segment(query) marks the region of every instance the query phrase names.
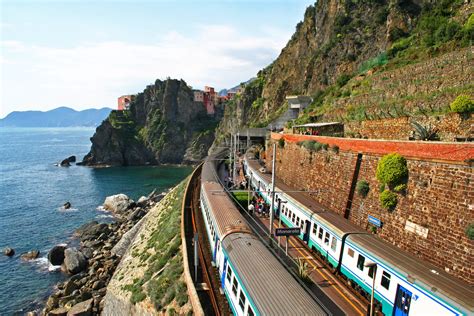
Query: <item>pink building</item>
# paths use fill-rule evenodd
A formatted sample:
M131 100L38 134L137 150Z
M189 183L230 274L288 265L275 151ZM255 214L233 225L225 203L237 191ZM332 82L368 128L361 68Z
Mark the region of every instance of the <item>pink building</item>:
M125 95L118 98L118 104L117 109L121 111L129 109L131 101L133 100L133 95Z

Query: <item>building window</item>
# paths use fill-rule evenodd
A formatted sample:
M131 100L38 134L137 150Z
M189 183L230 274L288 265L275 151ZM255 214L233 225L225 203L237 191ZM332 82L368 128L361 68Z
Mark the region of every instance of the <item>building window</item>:
M324 243L327 245L329 244L329 238L330 236L328 232L325 233Z
M246 300L245 296L242 290L240 291L239 300L239 306L241 307L242 311L244 311Z
M229 283L230 284L232 277L232 271L230 267L230 265L228 265L227 268L227 279Z
M375 268L375 264L374 266L370 266L368 272L368 276L371 278L375 277L374 276Z
M312 231L313 235L316 235L317 233L317 224L314 224L313 227Z
M249 305L248 312L248 316L255 316L255 314L251 307Z
M322 239L323 235L323 230L321 226L319 229L319 231L318 238L321 239Z
M334 252L336 249L337 245L337 241L335 237L333 236L331 243L331 248Z
M354 250L350 248L348 248L347 253L349 256L353 258L354 256Z
M384 271L383 271L382 275L381 282L382 287L386 288L387 290L389 289L391 276L388 272Z
M234 276L232 284L232 291L235 296L237 296L237 287L238 287L236 278Z
M357 266L362 272L364 268L365 258L365 257L359 254L357 264Z

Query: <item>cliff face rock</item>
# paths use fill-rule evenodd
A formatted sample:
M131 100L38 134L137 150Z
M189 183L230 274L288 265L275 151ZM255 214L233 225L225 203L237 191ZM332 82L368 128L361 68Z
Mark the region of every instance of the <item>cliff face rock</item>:
M387 65L387 69L403 68L407 65L425 61L437 56L454 51L469 44L469 40L472 36L472 26L469 30L466 22L474 9L468 2L456 1L408 0L320 0L307 8L303 20L296 27L296 31L273 63L263 71L259 77L263 83L261 93L255 95L252 90L247 89L234 101L235 107L229 106L217 131L216 139L220 140L233 129L243 126L262 127L276 118L286 105L285 96L290 95L311 95L315 101L307 112L313 111L311 117L300 123L327 119L321 114L331 114L333 105L341 98L356 95L361 91L355 91L346 85L350 79L362 74L367 80L359 79L366 89L360 97L371 98L370 79L373 72L379 74L385 70L382 66ZM381 91L389 93L392 85L397 85L397 79L382 75L385 83ZM375 102L379 109L384 106L385 96L377 94ZM340 120L352 120L345 110ZM421 103L429 108L429 96ZM416 86L419 82L411 82L407 88ZM359 104L348 101L349 106L353 107ZM455 84L446 78L445 84Z
M185 154L188 148L198 148L204 147L206 152L213 140L202 136L206 134L212 135L218 118L208 116L202 103L193 101L193 90L182 80L169 79L164 81L158 80L153 85L149 85L143 92L138 94L132 102L129 110L121 111L113 111L105 121L99 126L91 139L92 143L91 151L84 157L83 164L90 165L135 165L169 163L181 163L185 160L192 162L206 156L199 151L195 152L191 149L191 154L185 159Z

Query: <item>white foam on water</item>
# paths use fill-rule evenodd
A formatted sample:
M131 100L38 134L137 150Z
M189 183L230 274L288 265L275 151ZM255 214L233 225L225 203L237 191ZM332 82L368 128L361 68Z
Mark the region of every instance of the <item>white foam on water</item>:
M114 218L114 217L113 215L105 214L99 214L101 215L97 215L96 218Z
M72 208L66 209L64 207L60 207L56 209L60 212L66 213L71 212L76 212L80 210L76 208Z
M51 272L59 270L62 267L60 266L56 266L52 265L46 257L40 257L31 261L35 264L36 264L40 271L45 272Z

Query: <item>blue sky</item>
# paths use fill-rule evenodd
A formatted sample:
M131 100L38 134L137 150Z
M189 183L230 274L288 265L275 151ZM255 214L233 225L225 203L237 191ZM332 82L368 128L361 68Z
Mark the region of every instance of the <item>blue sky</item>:
M141 92L146 85L158 78L183 78L191 87L200 88L209 84L219 89L233 86L254 76L256 72L276 58L293 33L296 25L303 17L305 8L314 2L309 0L203 1L173 1L169 0L141 1L81 1L77 0L45 1L0 0L1 23L0 36L1 95L0 118L14 110L46 110L61 106L68 106L78 109L107 106L115 108L118 95Z

